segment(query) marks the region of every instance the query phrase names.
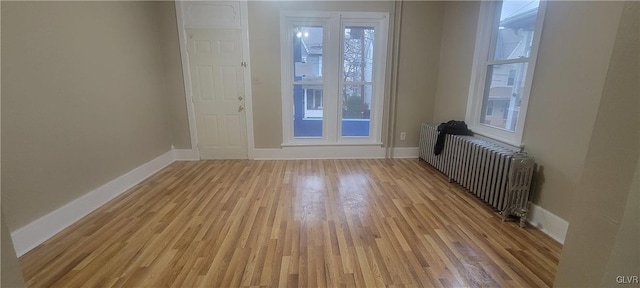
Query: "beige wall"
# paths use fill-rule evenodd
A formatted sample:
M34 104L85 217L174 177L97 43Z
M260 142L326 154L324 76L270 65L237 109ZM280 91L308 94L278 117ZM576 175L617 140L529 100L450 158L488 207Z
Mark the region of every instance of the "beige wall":
M172 143L168 117L168 98L167 87L179 81L166 81L163 70L161 33L158 28L158 4L153 2L6 2L2 1L2 201L8 227L12 232L140 165L168 151Z
M377 1L312 1L291 2L285 1L249 1L248 5L249 35L251 67L251 73L253 113L255 148L279 148L282 141L282 121L280 63L280 11L294 11L298 10L305 11L313 10L324 11L353 11L386 12L393 16L393 2ZM389 59L386 66L391 66ZM392 16L389 22L393 22Z
M465 116L472 66L480 1L456 1L446 3L444 13L441 50L438 82L432 123L436 124L450 120L464 120Z
M394 146L399 147L417 147L419 139L419 130L421 122L431 122L434 111L433 110L435 99L438 76L438 70L440 58L441 35L443 26L444 3L429 1L408 1L403 3L401 22L399 55L399 59L395 121ZM406 132L406 141L401 141L399 137L401 132Z
M0 242L1 246L0 251L0 287L24 287L24 280L14 247L11 235L5 221L4 213L0 210ZM0 174L0 192L1 190L1 176ZM0 142L0 151L1 149L1 140ZM1 153L0 155L0 163L1 161ZM0 47L1 45L1 38L0 40ZM1 122L1 116L0 118L0 124ZM1 138L1 132L0 134L0 140ZM0 173L1 171L1 165L0 167ZM0 113L1 115L1 108Z
M10 233L5 222L4 216L2 216L1 222L1 251L0 249L1 260L0 287L7 287L16 288L25 286L20 266L14 248Z
M640 16L639 2L626 4L617 34L594 127L588 146L588 151L583 172L573 199L571 221L554 285L560 287L588 287L600 284L604 287L616 286L616 276L638 276L640 271L639 229L638 212L640 205L638 201L638 172L640 164L640 83Z
M624 214L619 226L608 262L601 281L601 287L609 287L615 285L617 276L629 276L640 275L640 246L637 244L640 243L640 213L640 159L638 159L638 165L630 188L626 206L624 209Z
M191 149L191 142L187 111L184 82L182 71L182 66L179 39L174 1L162 1L158 3L158 27L160 35L160 50L163 68L163 74L164 83L168 98L168 121L171 134L171 142L176 149Z
M566 220L571 221L569 214L575 195L576 188L581 176L594 123L603 88L621 11L621 2L588 2L550 1L548 7L530 99L523 139L527 152L534 156L542 168L536 179L535 203Z
M604 83L621 9L621 3L599 2L549 1L532 89L523 139L525 150L535 158L541 167L536 177L534 203L568 221L574 195L585 161L588 145ZM479 5L475 2L455 2L446 4L444 20L439 79L434 116L435 124L452 119L464 119L465 115Z

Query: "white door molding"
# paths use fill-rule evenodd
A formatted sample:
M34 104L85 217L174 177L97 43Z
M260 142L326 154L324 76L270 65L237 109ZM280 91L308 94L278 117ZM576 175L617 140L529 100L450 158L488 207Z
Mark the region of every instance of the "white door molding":
M189 127L190 133L191 147L197 157L200 158L200 157L197 145L197 135L194 108L192 97L192 91L190 70L187 49L187 41L183 13L183 4L186 2L180 1L176 1L175 3L177 23L182 66L183 72L183 78L184 84L188 118Z
M251 76L250 46L248 26L248 8L247 1L240 1L240 8L241 28L244 64L246 63L244 71L245 97L246 124L248 159L254 159L255 152L253 118L252 99Z

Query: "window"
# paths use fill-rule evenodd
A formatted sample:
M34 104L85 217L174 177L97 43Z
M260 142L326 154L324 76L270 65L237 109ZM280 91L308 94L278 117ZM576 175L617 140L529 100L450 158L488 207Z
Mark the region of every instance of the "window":
M513 86L515 81L516 70L514 69L510 69L509 72L509 74L507 82L507 86Z
M283 12L281 16L281 51L283 107L283 145L381 144L382 112L385 79L388 18L387 13L346 12Z
M515 145L520 145L526 114L526 108L530 92L544 14L546 2L535 0L528 1L516 0L507 0L503 1L483 1L481 7L472 75L466 121L474 132ZM503 113L494 113L498 111Z

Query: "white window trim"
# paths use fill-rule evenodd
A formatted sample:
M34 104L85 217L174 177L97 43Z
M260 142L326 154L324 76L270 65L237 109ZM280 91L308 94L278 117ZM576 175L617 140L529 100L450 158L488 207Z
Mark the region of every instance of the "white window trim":
M297 11L282 11L280 17L281 84L282 106L283 147L292 146L371 145L381 145L384 96L385 89L386 65L389 19L389 13L367 12L319 12ZM376 36L374 55L373 89L369 137L341 137L342 82L339 71L343 60L342 46L344 34L341 30L347 25L357 25L359 24L375 26ZM289 30L292 25L312 25L321 26L329 32L324 35L323 41L325 48L323 52L323 59L338 59L338 61L327 61L322 64L323 83L296 82L300 84L321 84L323 88L323 114L323 138L294 138L293 131L293 90L293 67L291 62L293 35ZM329 39L327 35L335 33L335 31L339 31L337 40ZM338 75L333 77L329 75Z
M523 90L517 124L514 132L480 123L482 111L482 105L484 89L486 79L488 60L495 42L496 33L493 33L499 23L499 19L495 16L498 11L496 9L498 1L482 1L481 4L478 24L471 78L465 120L470 128L474 133L506 143L514 146L523 147L522 139L531 89L535 68L545 14L547 5L546 0L541 0L539 4L537 20L532 43L530 56L528 62L527 73ZM512 62L523 63L517 59L511 60L492 61L506 64Z

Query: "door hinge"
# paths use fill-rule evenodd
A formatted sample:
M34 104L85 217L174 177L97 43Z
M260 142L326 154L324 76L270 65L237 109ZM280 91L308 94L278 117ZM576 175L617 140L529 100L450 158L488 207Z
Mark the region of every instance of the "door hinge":
M243 61L242 63L241 61L241 65L240 63L241 67L247 68L247 63Z

